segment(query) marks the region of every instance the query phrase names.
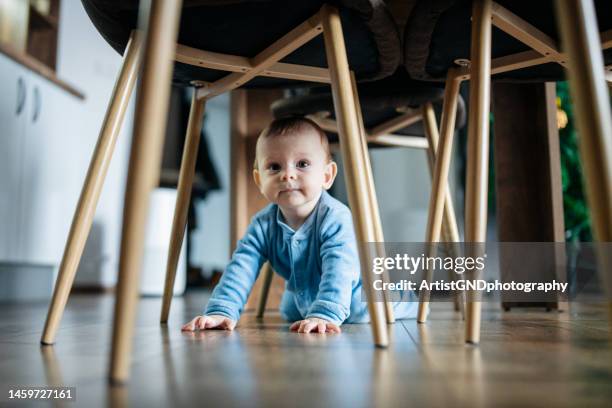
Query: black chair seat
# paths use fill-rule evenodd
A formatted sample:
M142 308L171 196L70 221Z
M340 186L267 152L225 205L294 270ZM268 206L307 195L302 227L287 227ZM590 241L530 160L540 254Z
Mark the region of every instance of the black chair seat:
M178 39L181 44L208 51L248 57L253 57L304 21L313 16L326 3L338 6L340 11L350 66L355 72L358 80L372 80L388 76L394 72L402 58L398 30L383 3L377 0L303 0L297 1L273 0L186 0L183 8ZM114 49L123 54L132 29L137 28L138 0L81 0L93 23L104 38ZM282 62L321 67L327 67L324 47L323 36L319 36L288 55ZM228 73L176 62L174 73L174 83L180 85L189 85L191 80L214 81L224 77ZM249 82L245 87L273 87L300 85L297 81L274 78L258 77Z
M411 77L424 80L445 80L447 69L458 66L453 62L458 59L470 59L471 16L472 8L470 0L412 0L410 5L411 11L404 33L404 63ZM553 39L558 40L554 6L552 0L497 0L499 4L548 35ZM555 62L494 75L491 79L498 80L529 81L550 81L563 80L565 76L564 68ZM493 26L491 57L495 58L530 50L528 46ZM612 2L608 0L594 0L598 17L599 30L604 31L612 28ZM604 58L606 65L612 63L612 49L604 50Z
M365 129L370 129L382 124L398 116L407 108L417 109L426 102L432 102L439 117L441 110L444 91L438 84L412 80L401 69L392 76L375 82L367 82L358 84L358 91ZM333 98L329 86L309 89L307 94L285 98L275 101L270 107L275 118L297 115L302 116L316 114L320 112L329 112L330 118L334 118ZM425 136L422 120L407 127L394 132L393 134L415 136ZM463 99L459 96L456 121L456 129L464 126L466 119L466 111ZM338 138L336 133L327 133L331 142L337 142Z

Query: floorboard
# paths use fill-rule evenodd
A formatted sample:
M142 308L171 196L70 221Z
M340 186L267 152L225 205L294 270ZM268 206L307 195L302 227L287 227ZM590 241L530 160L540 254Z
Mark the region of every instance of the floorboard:
M196 315L206 302L208 292L195 292L174 299L168 325L159 325L161 299L147 297L140 300L132 359L131 380L126 387L109 387L106 382L112 325L113 295L76 295L71 297L54 346L41 348L39 341L46 311L47 303L0 304L0 386L4 393L7 386L59 385L76 387L76 402L59 406L218 406L229 407L262 406L322 407L489 406L610 406L612 399L612 352L604 307L596 304L575 304L569 313L514 309L503 313L496 304L483 304L482 342L478 347L463 343L464 323L448 303L433 303L428 324L418 324L414 321L401 321L389 327L393 345L387 350L373 348L369 325L344 325L341 335L296 334L288 331L288 326L275 311L268 311L263 321L259 321L250 313L246 313L235 331L180 332L181 325ZM6 396L2 396L0 405L6 404ZM8 406L30 406L19 403Z

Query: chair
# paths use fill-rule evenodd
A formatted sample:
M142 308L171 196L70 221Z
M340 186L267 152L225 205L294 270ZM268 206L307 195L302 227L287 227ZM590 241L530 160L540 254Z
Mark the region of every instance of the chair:
M466 192L465 241L469 243L485 242L488 153L488 126L491 74L494 80L545 81L562 79L566 67L577 110L578 128L582 139L581 151L587 179L587 195L592 211L595 236L598 241L612 241L612 126L603 66L612 63L612 8L609 2L584 0L559 1L556 8L565 54L559 47L553 5L551 1L529 2L478 0L411 1L411 12L404 34L404 63L410 75L418 80L446 81L444 112L452 111L460 82L470 79ZM447 177L453 133L449 131L448 116L442 115L441 137L435 169L431 200L433 207L428 233L434 243L439 239L444 195L443 182ZM478 343L480 339L480 302L474 292L469 292L466 307L466 342ZM423 292L418 321L425 322L428 293ZM599 258L600 271L609 271L612 264L609 253ZM612 277L602 274L612 294ZM471 39L468 34L471 19Z
M358 85L359 102L365 128L366 140L370 147L391 146L426 149L430 171L433 172L438 140L438 127L433 103L439 106L445 92L438 84L412 80L402 68L393 75L378 81L363 82ZM273 103L271 109L276 118L295 115L307 116L320 125L328 134L331 143L337 143L337 124L333 117L333 98L329 88L310 88L308 94L284 98ZM444 242L459 242L459 235L450 190L446 190L444 202L444 227L442 233ZM456 129L465 125L465 108L463 99L458 97ZM268 287L264 286L257 310L257 316L262 317L264 312ZM456 292L454 299L455 310L463 312L463 294ZM270 285L272 269L265 269L265 284ZM385 242L382 235L377 238L377 242ZM451 273L453 279L455 274Z
M146 17L137 31L138 0L83 0L86 11L101 34L117 51L124 53L124 61L92 159L67 242L41 342L52 345L70 291L117 135L133 86L141 68L134 131L126 191L120 265L115 308L110 373L112 383L124 383L129 377L129 359L136 307L148 194L157 181L170 81L195 87L181 169L166 283L166 294L171 290L184 228L205 101L224 92L244 86L263 87L279 87L288 85L290 81L332 84L343 157L347 164L346 175L358 242L375 242L375 231L372 220L377 218L369 165L361 137L355 98L355 79L364 80L381 78L394 72L400 59L399 36L383 4L373 0L343 0L327 4L320 0L293 2L290 10L285 7L286 3L278 0L247 1L233 0L186 0L183 7L180 1L151 0L150 10L139 10ZM389 342L385 322L393 318L386 315L382 303L374 303L369 274L363 275L369 307L374 343L385 348ZM360 248L362 271L371 263L367 252ZM166 316L170 300L165 298L162 312L162 322Z

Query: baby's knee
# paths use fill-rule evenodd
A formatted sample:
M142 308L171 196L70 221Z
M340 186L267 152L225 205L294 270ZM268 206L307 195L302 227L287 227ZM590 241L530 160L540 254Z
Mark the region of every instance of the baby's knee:
M288 310L281 308L280 311L281 318L288 322L293 322L301 320L303 320L302 316L296 311L298 310Z
M418 312L419 303L415 301L410 302L398 302L394 304L394 317L398 320L411 319L416 319ZM429 315L429 304L426 307L426 314Z
M298 309L293 296L289 291L285 291L281 300L279 308L281 317L285 320L289 322L295 322L293 321L303 320L303 317Z

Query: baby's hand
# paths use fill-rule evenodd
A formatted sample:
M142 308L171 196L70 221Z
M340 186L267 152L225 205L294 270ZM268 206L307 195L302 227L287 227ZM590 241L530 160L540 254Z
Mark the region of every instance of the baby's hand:
M235 328L236 322L231 319L221 315L204 315L202 316L198 316L189 322L182 326L182 331L194 331L197 329L201 330L212 329L223 329L231 331Z
M294 322L290 327L290 331L296 331L299 333L308 333L312 332L319 333L341 333L340 327L337 325L323 319L313 317L298 321Z

